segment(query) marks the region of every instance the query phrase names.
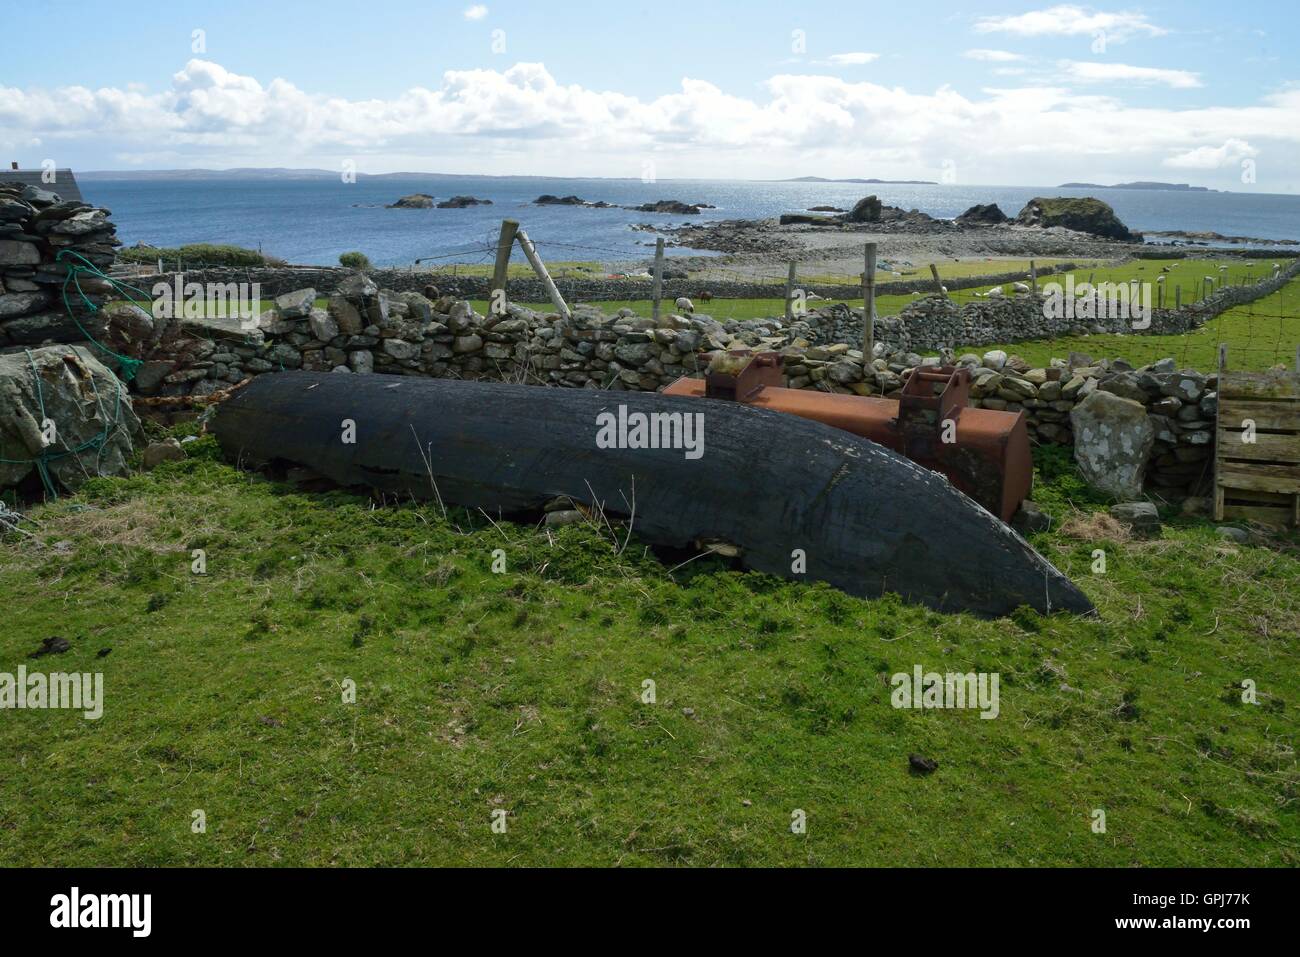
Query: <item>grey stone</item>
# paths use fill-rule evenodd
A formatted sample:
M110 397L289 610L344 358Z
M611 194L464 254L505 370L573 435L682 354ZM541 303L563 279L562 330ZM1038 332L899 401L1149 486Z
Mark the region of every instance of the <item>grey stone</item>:
M34 292L16 292L0 295L0 319L6 319L23 315L43 308L49 301L49 295L43 291Z
M1034 502L1025 500L1011 521L1011 527L1023 536L1050 530L1053 519Z
M329 314L336 324L341 333L347 335L359 335L365 326L359 311L353 303L341 295L334 295L329 299L328 306Z
M1142 404L1107 392L1096 391L1089 395L1071 411L1070 418L1075 440L1074 456L1085 480L1093 486L1122 500L1132 500L1140 498L1147 460L1155 440L1155 430Z
M1136 376L1124 373L1107 376L1099 381L1098 389L1139 402L1147 402L1148 394L1139 386Z
M313 308L309 314L309 325L313 336L319 341L328 343L340 334L340 326L331 316L328 312L322 309Z
M382 345L382 351L396 360L410 360L419 355L420 347L400 339L384 339Z
M308 316L312 310L316 296L315 288L306 288L284 294L276 298L275 303L282 318L287 319L303 318Z
M34 265L41 261L39 250L34 244L15 240L0 240L0 265Z
M1108 510L1111 516L1130 527L1134 533L1140 537L1158 537L1162 528L1157 508L1153 503L1142 501L1134 501L1114 505Z
M145 450L142 456L142 462L144 470L152 470L164 462L184 460L187 456L176 438L169 438L161 442L151 444Z
M548 526L561 526L578 524L584 521L584 516L580 511L569 509L550 511L545 514L544 524Z

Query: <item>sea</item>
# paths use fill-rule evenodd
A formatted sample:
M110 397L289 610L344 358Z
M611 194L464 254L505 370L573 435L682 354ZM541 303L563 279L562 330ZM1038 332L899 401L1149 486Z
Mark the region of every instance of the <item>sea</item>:
M1132 230L1187 230L1272 239L1300 239L1300 195L1131 189L746 181L599 179L425 175L366 177L345 184L339 176L272 179L235 175L196 179L168 177L120 179L84 174L78 180L87 201L110 208L120 241L129 246L140 242L164 248L192 243L229 243L261 250L295 264L335 265L341 252L362 251L378 266L490 262L502 218L518 219L547 261L625 262L649 257L655 244L655 232L635 229L639 223L660 227L720 220L763 218L823 205L846 207L872 193L885 203L948 219L979 203L996 203L1012 217L1034 196L1093 195L1109 203ZM534 205L542 194L579 197L626 207L668 199L712 205L697 216L643 213L624 209ZM492 200L492 205L458 209L387 209L385 205L420 191L442 200L459 194ZM669 255L700 254L694 249L673 247Z

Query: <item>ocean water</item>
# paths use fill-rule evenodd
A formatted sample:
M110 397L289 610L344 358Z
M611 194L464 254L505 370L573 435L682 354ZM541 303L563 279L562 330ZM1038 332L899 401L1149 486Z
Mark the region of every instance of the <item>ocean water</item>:
M549 261L615 261L644 258L652 253L655 234L631 229L632 224L674 225L723 219L768 217L824 204L848 208L858 199L873 192L886 203L950 219L976 203L996 203L1011 217L1031 198L1043 195L1094 195L1111 204L1122 221L1135 230L1190 230L1275 239L1300 239L1300 196L1148 190L1063 190L1052 187L1017 187L678 180L648 184L636 179L560 179L525 177L455 177L365 178L348 185L333 177L293 179L114 180L86 177L78 181L88 201L111 208L120 239L128 246L143 241L159 247L198 242L229 243L256 248L298 264L336 264L339 253L360 249L377 265L406 266L417 260L487 262L502 218L517 218ZM718 207L690 217L606 209L534 206L531 201L545 193L630 206L668 198ZM493 200L493 205L456 210L396 210L382 207L412 192L427 192L441 200L457 194ZM671 249L671 255L690 255L691 249Z

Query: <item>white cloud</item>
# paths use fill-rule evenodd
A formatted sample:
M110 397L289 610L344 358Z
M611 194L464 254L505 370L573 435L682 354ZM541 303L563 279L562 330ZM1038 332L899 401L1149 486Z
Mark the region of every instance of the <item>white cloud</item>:
M1067 4L1017 15L982 17L975 23L974 30L980 33L1009 33L1022 36L1061 36L1105 34L1108 39L1120 41L1137 34L1152 36L1163 35L1169 31L1152 23L1146 15L1138 12L1103 12Z
M1184 109L1136 107L1113 96L1083 95L1065 85L986 89L969 96L947 87L925 92L822 74L784 74L772 77L755 93L736 94L709 82L687 78L675 89L649 98L561 83L540 63L520 63L504 70L447 71L438 82L383 98L353 100L305 91L283 77L262 81L204 60L191 60L161 92L71 86L54 89L0 86L0 139L16 144L39 139L45 151L83 169L128 165L160 167L312 166L336 169L343 158L355 160L361 173L406 170L617 176L640 175L642 163L652 158L662 178L796 176L811 169L823 175L938 179L945 159L958 158L960 182L1052 183L1093 177L1140 178L1163 164L1187 168L1249 154L1288 156L1300 146L1300 88L1284 90L1251 103Z
M1259 151L1248 142L1240 139L1230 138L1218 147L1203 146L1180 153L1163 160L1163 166L1180 169L1213 170L1229 166L1238 166L1243 159L1259 156Z
M1061 67L1071 79L1086 82L1112 82L1117 81L1161 84L1178 89L1196 88L1202 86L1199 75L1190 71L1145 67L1116 63L1096 61L1062 61Z
M474 4L466 9L463 14L464 18L468 20L475 21L483 19L488 15L488 9L486 5L480 4Z
M880 54L868 52L850 52L830 55L824 62L830 65L866 65L880 58Z
M991 49L971 49L964 52L963 56L970 59L986 62L997 62L1002 63L1020 61L1026 58L1022 55L1007 51Z

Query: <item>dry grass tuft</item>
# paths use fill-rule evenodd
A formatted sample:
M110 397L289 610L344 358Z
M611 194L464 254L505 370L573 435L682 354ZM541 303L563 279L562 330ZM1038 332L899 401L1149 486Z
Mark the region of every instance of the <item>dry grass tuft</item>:
M1123 543L1132 540L1130 528L1105 512L1090 512L1074 511L1060 526L1061 534L1077 539L1090 541L1102 539Z

